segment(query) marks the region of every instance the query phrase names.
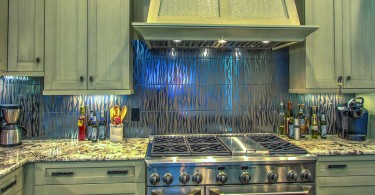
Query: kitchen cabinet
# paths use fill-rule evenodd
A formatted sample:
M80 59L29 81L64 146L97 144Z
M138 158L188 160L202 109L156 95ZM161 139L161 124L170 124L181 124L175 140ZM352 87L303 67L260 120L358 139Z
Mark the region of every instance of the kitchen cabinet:
M0 195L21 195L22 191L23 180L23 176L22 167L19 168L4 176L0 179Z
M145 164L143 160L136 161L125 161L79 162L61 162L39 163L35 163L35 189L34 193L39 195L48 194L126 194L145 195Z
M7 23L8 21L8 0L0 0L0 72L6 70L7 62L7 45L8 27Z
M337 81L342 80L344 93L375 92L375 61L372 60L375 50L375 38L370 34L375 27L375 2L370 0L351 1L349 0L297 0L296 2L302 23L309 24L320 25L319 30L307 37L305 42L290 47L289 88L289 92L294 93L337 93Z
M24 72L20 75L39 76L44 76L44 0L30 0L26 1L20 0L9 1L9 26L8 59L8 72Z
M106 1L94 0L45 0L46 11L45 16L45 77L44 90L43 94L48 95L105 94L133 94L133 71L130 22L132 17L131 8L132 1L126 0L110 0Z
M375 155L354 155L350 156L318 156L316 179L317 183L317 189L318 195L341 195L364 194L372 194L375 190Z

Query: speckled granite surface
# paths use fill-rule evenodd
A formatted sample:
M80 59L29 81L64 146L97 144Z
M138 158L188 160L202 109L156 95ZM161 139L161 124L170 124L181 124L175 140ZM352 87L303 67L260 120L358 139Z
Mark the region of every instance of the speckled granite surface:
M369 139L365 141L361 142L357 141L351 141L339 138L336 136L330 135L325 139L312 139L309 137L306 139L296 140L290 139L283 137L282 138L287 140L296 145L301 147L305 149L310 153L316 155L358 155L371 154L375 154L375 139Z
M1 177L15 169L29 162L63 161L82 161L105 160L140 160L145 158L149 138L135 138L133 139L125 139L124 141L117 143L111 142L108 140L102 141L95 143L88 141L66 140L23 140L22 145L14 147L0 147L0 177Z

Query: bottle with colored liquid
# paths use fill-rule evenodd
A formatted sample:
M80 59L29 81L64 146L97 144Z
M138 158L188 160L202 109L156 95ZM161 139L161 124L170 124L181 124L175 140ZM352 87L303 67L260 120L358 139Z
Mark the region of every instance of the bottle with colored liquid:
M93 119L91 123L91 141L93 142L97 142L98 138L98 126L96 116L95 110L93 114Z
M85 108L86 107L82 106L80 108L80 115L78 121L78 140L80 141L84 141L86 136L86 123Z
M100 115L99 128L98 126L99 132L98 139L101 140L105 140L107 135L107 125L105 117L105 110L101 110Z

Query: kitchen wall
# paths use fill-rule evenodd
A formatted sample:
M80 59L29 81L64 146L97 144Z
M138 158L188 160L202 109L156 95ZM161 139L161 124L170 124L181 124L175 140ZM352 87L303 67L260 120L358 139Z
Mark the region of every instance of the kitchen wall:
M146 137L152 134L203 133L272 132L275 127L279 101L280 97L292 100L295 104L304 102L307 106L316 105L328 105L328 111L329 133L335 132L332 122L334 118L334 107L338 99L334 94L313 94L301 95L288 93L288 49L273 51L268 50L216 49L168 49L148 50L145 44L139 41L134 41L134 83L135 94L128 96L111 95L85 96L43 96L43 78L35 77L5 77L0 80L1 90L1 103L21 103L26 110L20 121L28 130L26 139L44 139L77 138L77 120L79 113L79 106L86 105L97 110L107 109L114 105L126 105L130 108L140 108L140 121L130 121L130 114L127 115L125 125L125 137ZM352 97L352 95L345 95L344 101ZM297 109L295 105L295 114Z

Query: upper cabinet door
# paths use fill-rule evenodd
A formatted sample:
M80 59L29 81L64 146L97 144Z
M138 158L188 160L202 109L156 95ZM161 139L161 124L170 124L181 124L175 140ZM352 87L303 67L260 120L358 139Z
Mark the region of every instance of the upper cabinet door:
M132 59L130 58L131 46L129 29L131 16L130 8L131 8L129 0L108 0L104 1L100 0L89 0L89 27L89 36L88 50L89 54L88 61L88 77L89 75L88 89L109 89L117 90L130 89L132 79L129 78L132 72L131 67Z
M8 0L0 0L0 71L2 71L6 70L7 62L7 43L8 27L8 23L7 25L8 19Z
M334 12L335 4L334 0L306 0L306 13L306 24L320 25L318 30L307 37L306 42L306 88L335 88L337 85L337 78L339 74L338 72L342 65L335 63L335 11Z
M44 69L44 0L11 0L9 3L9 38L8 71L38 71L42 72Z
M375 38L374 34L375 28L375 1L371 0L359 0L355 1L351 0L342 0L343 4L343 52L344 74L344 84L345 88L375 88Z
M45 37L45 81L44 85L46 90L87 89L87 0L45 0L45 26L46 30Z

